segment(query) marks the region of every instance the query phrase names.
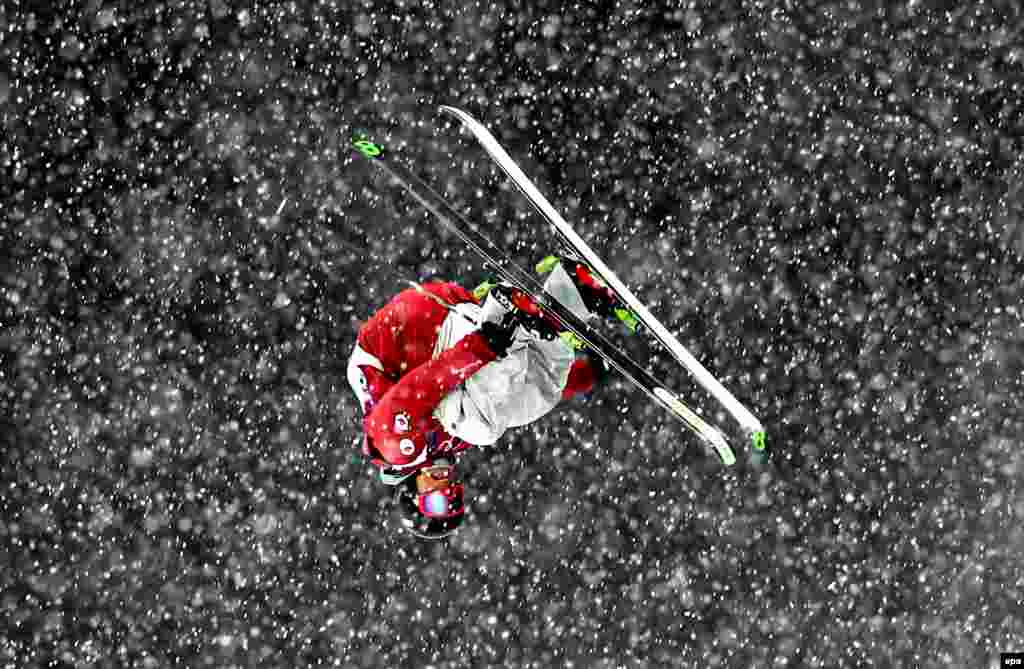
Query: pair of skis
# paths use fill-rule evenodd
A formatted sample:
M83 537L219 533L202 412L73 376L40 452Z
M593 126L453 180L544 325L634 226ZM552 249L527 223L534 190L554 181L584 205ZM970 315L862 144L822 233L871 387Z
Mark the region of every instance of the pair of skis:
M709 424L645 368L622 352L600 332L576 316L545 291L541 282L535 275L519 266L488 238L477 231L436 192L405 165L381 146L364 137L356 137L353 143L355 149L393 179L446 228L462 240L503 280L532 295L543 309L610 366L682 422L707 445L713 449L725 465L735 464L736 456L721 430ZM442 106L441 111L458 119L554 229L563 243L603 281L636 316L647 329L705 389L717 399L735 419L756 450L764 450L765 435L761 423L709 372L705 369L629 289L571 227L522 171L487 128L466 112L450 106Z

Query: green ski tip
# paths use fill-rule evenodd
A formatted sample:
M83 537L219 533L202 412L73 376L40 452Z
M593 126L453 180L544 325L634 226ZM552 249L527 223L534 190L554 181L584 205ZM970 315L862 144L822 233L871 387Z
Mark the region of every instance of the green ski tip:
M365 156L369 158L374 158L380 156L383 152L383 148L377 144L364 138L357 137L353 139L352 146Z
M764 451L766 447L766 436L764 431L757 431L752 434L752 442L753 448L757 451Z

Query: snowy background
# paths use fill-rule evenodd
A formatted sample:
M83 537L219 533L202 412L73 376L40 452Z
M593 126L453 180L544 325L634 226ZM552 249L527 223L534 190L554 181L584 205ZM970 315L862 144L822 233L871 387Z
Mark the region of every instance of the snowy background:
M57 8L16 0L0 8L0 512L0 667L663 667L995 666L1000 651L1024 649L1024 328L1024 51L1020 3L956 3L951 13L924 2L727 3L385 2L78 2ZM463 459L473 505L465 530L444 546L387 534L371 469L357 455L358 411L342 374L356 329L408 279L449 278L474 286L481 266L347 146L354 128L399 150L460 210L530 266L553 248L550 234L467 136L435 110L442 102L461 106L485 121L552 201L680 338L759 415L768 429L771 460L723 468L661 410L618 381ZM623 346L688 392L688 379L641 340L617 335Z

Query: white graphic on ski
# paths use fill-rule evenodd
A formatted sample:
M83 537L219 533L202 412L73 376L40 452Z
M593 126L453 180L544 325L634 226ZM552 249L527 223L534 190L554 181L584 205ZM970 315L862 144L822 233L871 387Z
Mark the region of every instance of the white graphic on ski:
M763 448L764 432L762 424L742 403L711 374L645 306L571 227L523 172L487 128L466 112L451 106L441 106L440 110L457 118L475 137L481 145L537 210L556 230L559 235L580 254L582 258L636 315L638 319L655 337L694 377L698 382L728 410L757 448Z

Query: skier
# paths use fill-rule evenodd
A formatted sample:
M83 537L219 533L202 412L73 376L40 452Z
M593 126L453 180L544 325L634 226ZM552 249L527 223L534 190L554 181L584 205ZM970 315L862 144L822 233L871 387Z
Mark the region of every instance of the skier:
M455 456L470 447L495 443L508 428L529 424L551 411L560 401L591 390L603 370L596 358L576 357L577 345L547 317L529 295L506 284L485 283L472 293L453 283L435 282L402 291L362 325L347 370L347 378L364 411L362 452L379 468L380 481L392 487L407 530L423 538L439 538L450 534L461 524L465 510L464 486L455 467ZM612 292L591 274L586 265L549 256L536 267L547 275L545 290L580 318L615 317L634 330L637 321Z

